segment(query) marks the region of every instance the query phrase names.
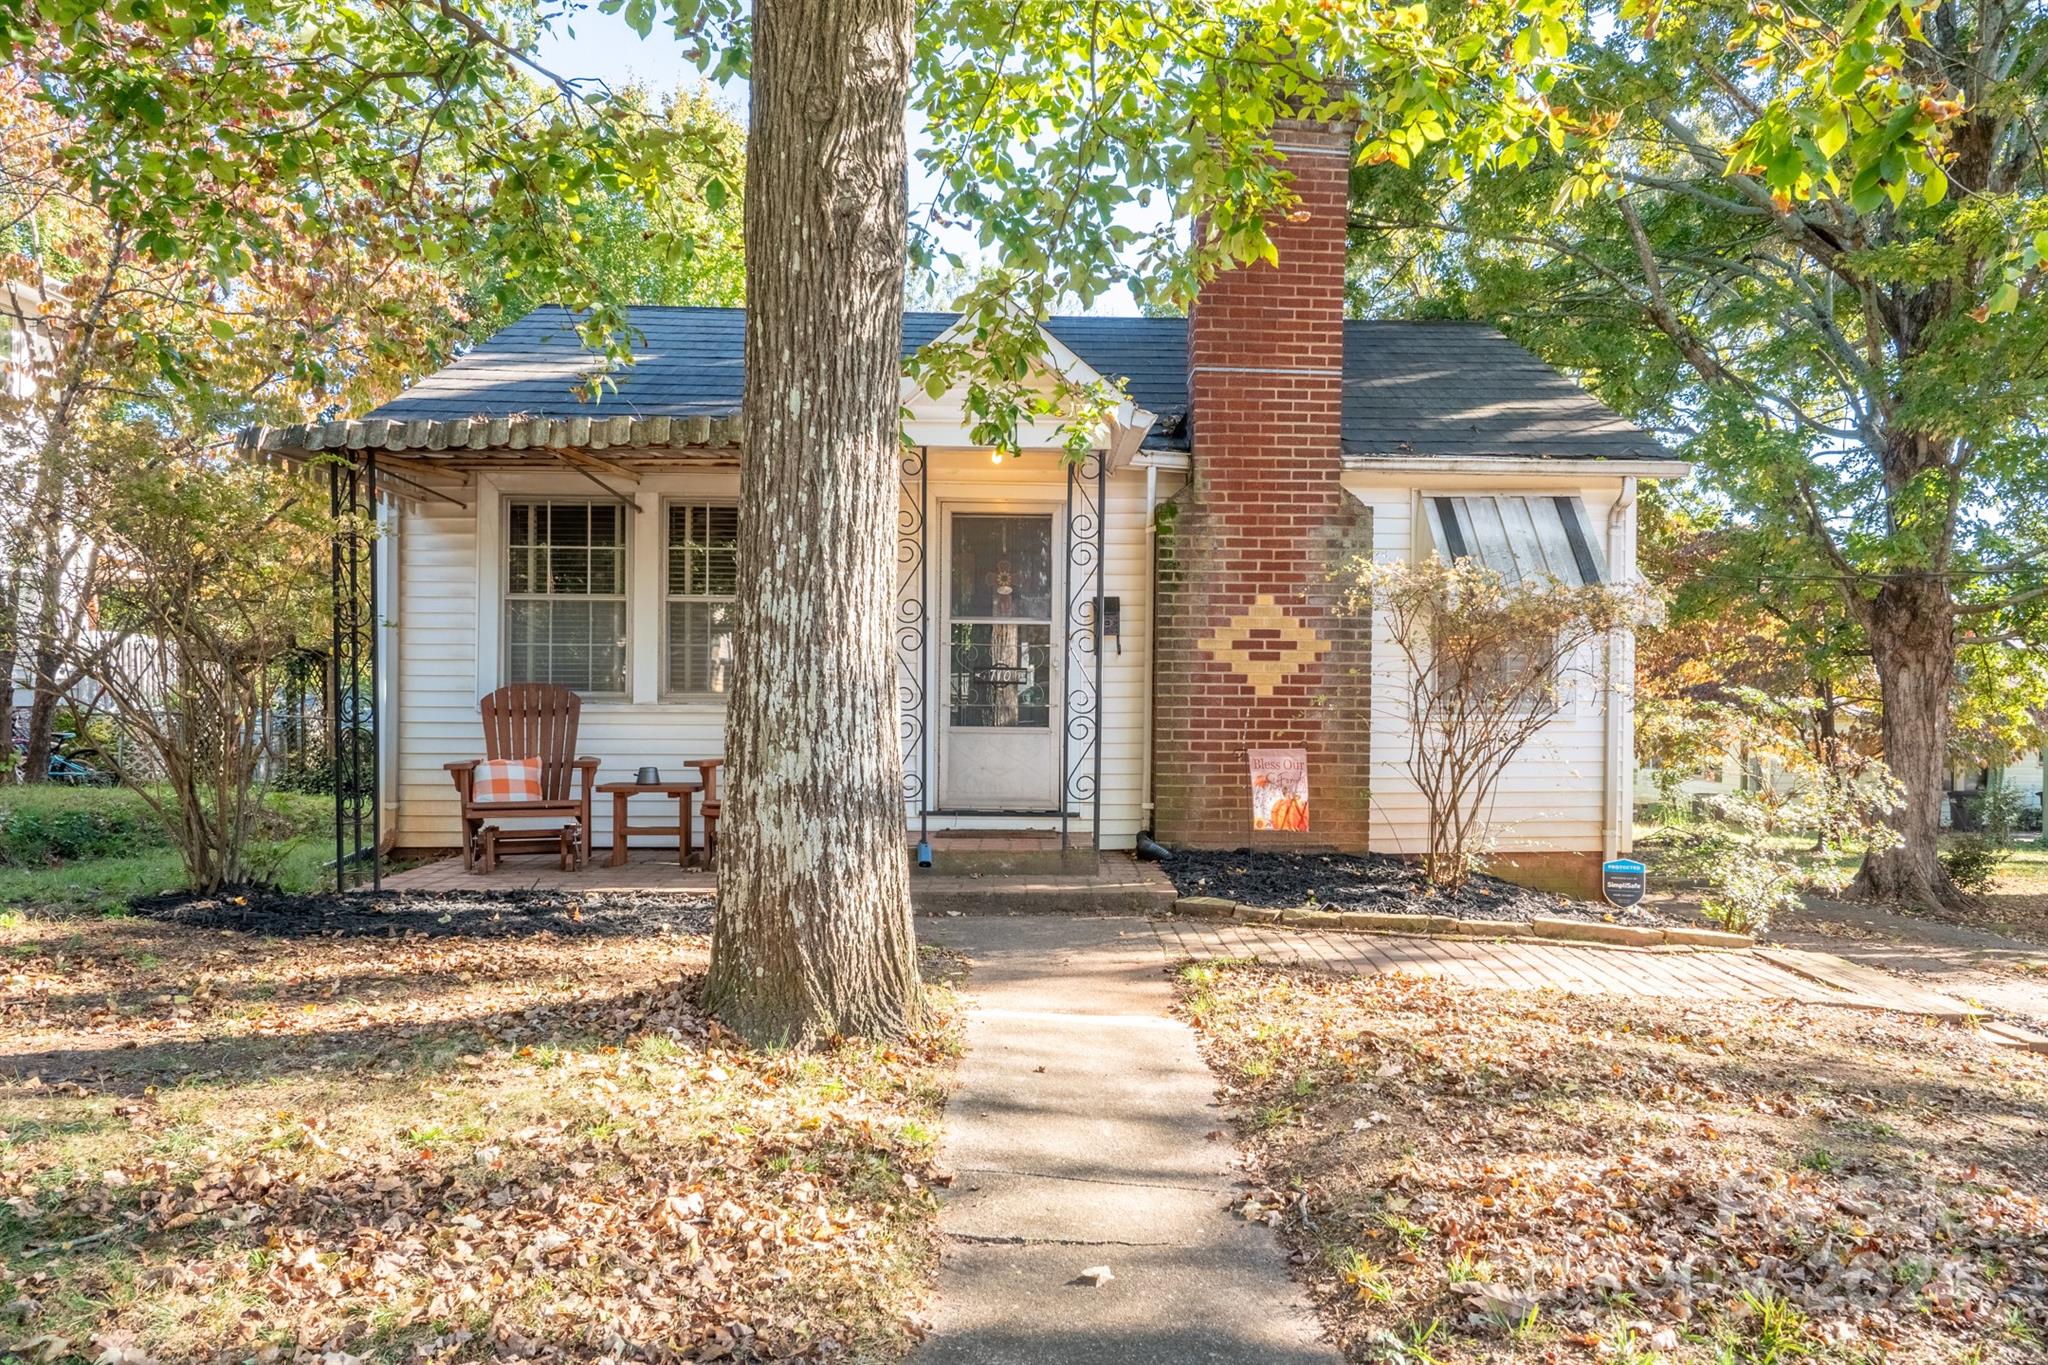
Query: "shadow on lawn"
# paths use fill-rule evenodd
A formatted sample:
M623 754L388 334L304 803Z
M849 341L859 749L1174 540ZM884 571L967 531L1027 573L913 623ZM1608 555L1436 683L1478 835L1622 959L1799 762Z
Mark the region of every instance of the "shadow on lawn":
M705 1024L694 1008L701 973L664 988L642 988L610 995L581 995L571 1001L514 1006L426 1022L402 1018L347 1027L302 1028L290 1032L143 1042L110 1038L105 1045L30 1051L0 1050L0 1074L20 1080L38 1076L43 1084L75 1083L115 1095L135 1095L151 1087L229 1086L313 1067L423 1075L442 1067L465 1050L492 1047L620 1047L673 1027L703 1033ZM462 993L452 974L440 974L447 997Z
M864 1120L816 1123L764 1116L755 1077L702 1082L709 1044L689 1037L660 1051L665 1076L700 1076L682 1095L617 1065L600 1073L543 1067L540 1079L471 1071L449 1057L410 1076L362 1083L331 1105L303 1093L302 1117L277 1112L266 1139L242 1142L226 1155L133 1141L114 1178L71 1179L0 1212L0 1264L23 1299L47 1295L71 1331L113 1322L156 1342L158 1359L246 1359L260 1343L395 1361L473 1342L514 1359L682 1359L742 1323L781 1359L833 1334L891 1332L900 1256L915 1261L920 1234L894 1248L897 1220L928 1221L918 1190L929 1152L902 1140L897 1125ZM568 1017L535 1050L574 1043L600 1059L633 1040L633 1029L572 1030L588 1020ZM365 1139L365 1124L385 1114L395 1130ZM596 1009L631 1012L633 997L605 999ZM175 1107L184 1092L172 1090L152 1102Z
M1744 1342L1759 1329L1752 1301L1781 1296L1802 1356L1825 1340L1893 1340L1900 1358L1947 1358L1952 1343L2000 1349L2048 1340L2048 1230L2037 1213L2048 1193L2048 1060L1989 1045L1962 1027L1817 1006L1481 991L1397 976L1345 981L1285 968L1234 965L1183 976L1183 1003L1202 1017L1204 1051L1235 1089L1257 1165L1304 1267L1347 1353L1368 1360L1383 1340L1439 1319L1446 1334L1517 1360L1561 1339L1612 1340L1634 1320ZM1541 1308L1521 1336L1475 1323L1472 1280L1497 1281L1511 1301Z

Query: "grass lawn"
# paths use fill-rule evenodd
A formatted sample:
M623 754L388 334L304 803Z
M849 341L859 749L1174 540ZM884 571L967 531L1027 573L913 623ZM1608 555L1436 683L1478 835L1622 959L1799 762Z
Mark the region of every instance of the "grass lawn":
M2032 832L2016 835L1997 878L1987 891L1973 896L1968 903L1926 917L1996 931L2048 945L2048 836ZM1810 835L1789 834L1773 838L1773 845L1804 855L1813 847ZM1860 852L1840 852L1828 856L1844 875L1852 875L1861 862ZM1641 853L1651 865L1652 886L1661 882L1654 845ZM1634 829L1637 841L1655 837L1659 827L1643 823Z
M160 824L139 796L129 790L0 785L0 911L115 911L136 898L175 889L183 883L183 869ZM315 888L333 875L324 866L332 857L332 799L288 793L272 793L254 862L259 876L294 891Z
M117 918L17 919L0 936L0 1361L401 1361L890 1358L905 1345L934 1254L935 1207L926 1182L953 1039L949 1025L897 1046L849 1045L809 1057L747 1050L696 1007L708 947L701 916L679 912L675 925L613 934L272 939Z
M1277 1226L1349 1361L1650 1362L2015 1362L2048 1359L2048 1058L1992 1047L1966 1028L1844 1009L1660 1002L1475 990L1405 977L1349 979L1225 962L1184 968L1179 998L1242 1121L1258 1190L1241 1212Z

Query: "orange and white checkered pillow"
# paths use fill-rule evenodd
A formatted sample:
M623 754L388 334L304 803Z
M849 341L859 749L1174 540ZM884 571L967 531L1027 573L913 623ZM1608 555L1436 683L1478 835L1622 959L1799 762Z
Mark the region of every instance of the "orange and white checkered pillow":
M523 759L492 759L478 762L474 769L472 800L478 804L504 802L537 802L543 798L540 758Z

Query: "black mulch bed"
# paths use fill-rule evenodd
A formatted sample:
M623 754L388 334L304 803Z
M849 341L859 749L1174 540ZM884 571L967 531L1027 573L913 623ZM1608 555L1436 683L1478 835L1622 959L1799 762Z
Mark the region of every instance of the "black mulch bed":
M1218 897L1249 905L1286 908L1311 904L1331 910L1439 914L1465 919L1528 921L1538 916L1649 925L1689 922L1685 917L1665 914L1645 905L1625 910L1524 887L1487 875L1473 875L1459 892L1449 896L1428 891L1416 863L1384 854L1328 854L1238 850L1230 852L1178 851L1161 863L1180 895Z
M183 926L248 932L278 937L337 936L401 936L509 938L548 934L564 937L593 937L670 932L702 934L710 931L713 899L689 894L627 894L581 895L554 890L409 893L289 893L258 886L233 888L206 897L177 892L136 900L130 908L141 917Z

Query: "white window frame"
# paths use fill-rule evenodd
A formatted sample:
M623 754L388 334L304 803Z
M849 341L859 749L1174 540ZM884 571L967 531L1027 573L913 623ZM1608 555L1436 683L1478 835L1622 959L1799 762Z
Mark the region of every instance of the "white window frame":
M660 698L665 701L697 702L724 705L730 693L705 690L692 690L676 687L672 679L671 605L677 603L732 604L736 611L737 595L678 593L671 590L670 576L671 554L670 530L674 510L678 508L731 508L744 516L735 497L678 494L665 497L659 501L660 530L658 535L660 635Z
M578 696L605 701L626 701L632 697L634 653L634 511L615 499L548 492L507 491L501 495L498 516L498 543L495 548L496 612L498 627L497 666L500 685L520 681L510 678L510 633L508 621L510 605L516 601L558 601L563 600L618 601L624 608L625 631L622 643L621 686L616 690L578 691ZM510 557L513 551L511 524L513 509L520 505L605 505L618 507L622 518L619 563L620 580L618 593L581 595L511 592Z

